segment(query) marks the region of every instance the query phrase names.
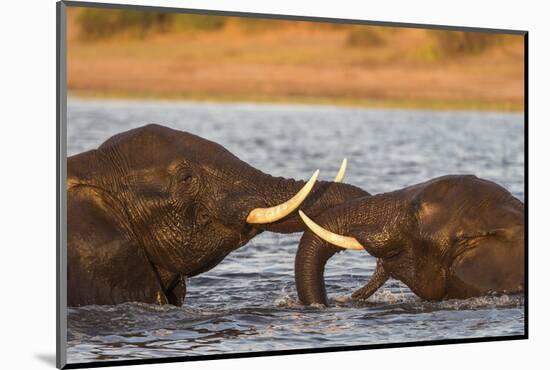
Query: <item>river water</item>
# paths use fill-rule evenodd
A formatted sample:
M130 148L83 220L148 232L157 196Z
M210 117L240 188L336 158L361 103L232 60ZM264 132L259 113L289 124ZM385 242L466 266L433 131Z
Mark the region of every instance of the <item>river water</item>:
M328 347L463 338L479 338L524 334L524 297L506 295L430 303L421 301L402 283L390 279L368 302L358 303L349 300L350 294L365 283L374 270L375 260L366 253L348 251L338 254L329 261L325 275L331 308L303 307L297 300L293 272L294 257L301 234L281 235L264 232L238 251L234 252L212 270L189 280L187 297L182 307L130 303L113 306L89 306L68 309L68 363L108 360L120 360ZM294 105L100 101L70 99L68 106L68 156L94 148L114 134L149 123L157 123L193 133L221 144L244 161L272 175L307 179L317 167L321 170L321 179L333 179L343 158L349 159L346 182L357 185L372 193L390 191L445 174L473 174L496 182L508 189L520 200L524 201L524 120L522 114L510 113L448 112L346 108Z

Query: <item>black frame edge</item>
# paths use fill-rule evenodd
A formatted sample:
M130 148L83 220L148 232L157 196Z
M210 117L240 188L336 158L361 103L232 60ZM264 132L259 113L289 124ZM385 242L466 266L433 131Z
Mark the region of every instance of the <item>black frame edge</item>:
M524 160L523 161L523 177L524 197L523 202L525 209L525 225L527 226L525 229L525 268L525 282L524 293L525 297L524 306L524 329L525 337L529 338L529 259L529 32L525 32L524 37L524 57L523 67L524 69L524 91L523 95L524 103L523 107L524 111L523 132L523 136L525 140L525 146L523 149Z

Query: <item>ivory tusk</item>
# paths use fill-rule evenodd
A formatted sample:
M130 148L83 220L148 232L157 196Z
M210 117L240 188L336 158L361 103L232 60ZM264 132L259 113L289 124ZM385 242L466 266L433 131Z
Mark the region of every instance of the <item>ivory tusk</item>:
M329 243L334 245L345 249L360 250L365 250L365 248L358 242L356 238L345 236L340 235L329 231L320 226L313 221L303 212L299 209L299 214L302 219L306 225L312 232L323 240Z
M289 200L281 204L267 208L257 208L252 210L248 215L246 221L251 224L263 224L275 222L282 219L297 209L310 193L319 175L319 170L316 170L312 176L302 188Z
M334 180L334 182L340 182L344 179L346 170L347 168L347 158L344 158L342 162L339 170Z

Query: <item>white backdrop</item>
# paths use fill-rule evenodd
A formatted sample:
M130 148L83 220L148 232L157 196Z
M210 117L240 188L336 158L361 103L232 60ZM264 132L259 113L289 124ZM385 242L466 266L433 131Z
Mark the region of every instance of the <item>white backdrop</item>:
M1 267L1 353L0 360L2 368L53 368L55 355L55 1L51 0L4 1L1 25L3 103L1 107L0 155L1 161L0 248L3 252ZM545 235L549 201L545 191L550 188L548 170L548 110L549 29L544 2L489 0L443 2L435 0L358 2L343 0L326 2L297 0L257 1L250 0L216 1L212 0L178 1L146 1L126 0L134 4L167 6L330 17L528 30L530 42L529 56L530 132L529 142L530 156L529 196L530 216L530 340L522 341L378 350L351 352L153 365L139 367L143 369L215 369L221 365L230 369L272 369L288 367L302 367L327 369L359 366L374 369L382 367L463 369L464 367L510 369L541 360L548 347L548 336L550 308L547 284L550 270L546 265L550 255Z

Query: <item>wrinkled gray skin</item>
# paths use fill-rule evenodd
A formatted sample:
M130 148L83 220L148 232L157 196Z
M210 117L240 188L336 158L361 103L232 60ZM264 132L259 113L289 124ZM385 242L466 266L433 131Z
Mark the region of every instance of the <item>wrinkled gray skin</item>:
M265 230L284 233L302 231L305 227L295 212L278 222L264 225L250 225L244 220L252 209L276 205L288 200L304 185L303 181L273 177L249 166L219 145L191 134L156 125L148 125L116 135L105 142L97 149L69 157L67 161L68 263L68 285L67 298L69 307L90 304L116 304L129 301L181 305L185 295L185 278L207 271L222 261L227 254L244 245L252 238ZM368 194L360 189L349 185L319 181L301 207L314 216L347 200Z
M524 205L506 190L495 183L472 176L460 176L441 177L393 192L355 199L324 212L320 217L311 217L317 224L335 233L356 238L369 254L377 258L377 268L368 283L351 296L357 299L367 299L391 277L400 280L421 298L433 301L454 298L465 298L482 295L492 292L522 292L524 285ZM328 304L323 277L325 265L329 258L343 249L329 245L310 231L306 231L301 239L295 262L295 276L299 298L305 304Z

